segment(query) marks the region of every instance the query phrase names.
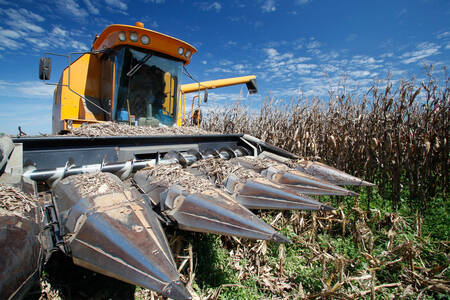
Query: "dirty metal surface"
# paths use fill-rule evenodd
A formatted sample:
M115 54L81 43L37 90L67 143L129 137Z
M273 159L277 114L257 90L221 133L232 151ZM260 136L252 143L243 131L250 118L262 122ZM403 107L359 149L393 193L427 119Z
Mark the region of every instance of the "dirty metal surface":
M230 161L212 159L199 161L193 164L188 170L195 174L200 174L204 177L208 178L227 191L240 203L246 207L252 209L307 209L312 210L329 209L327 206L306 196L296 193L282 185L276 184L270 181L262 175L256 172L257 170L270 167L272 161L247 158L252 162L259 164L259 168L250 169L244 167L239 164L239 160L235 159ZM247 157L242 157L243 161ZM286 170L289 167L285 166Z
M80 184L87 177L82 175L70 176L60 181L54 188L55 204L61 220L63 237L71 252L74 263L91 270L126 282L154 290L165 296L177 299L186 299L190 297L189 293L181 282L166 238L158 219L156 215L140 193L125 186L117 176L107 173L98 173L94 183L98 187L97 191L87 190Z
M295 166L297 169L310 175L318 178L332 183L336 185L340 185L359 186L375 186L373 184L339 170L319 162L307 161L300 161L295 164Z
M281 185L277 185L265 179L259 179L249 180L244 183L239 183L239 180L233 175L228 177L228 178L224 184L227 190L232 191L234 198L241 204L250 209L265 209L288 210L333 210L333 208L309 197L295 192Z
M255 170L272 181L290 188L300 193L311 195L328 195L351 196L357 196L358 194L321 179L300 171L297 169L293 169L283 163L275 161L275 160L268 158L261 159L252 157L242 157L240 158L236 158L237 163L247 168ZM291 163L291 167L296 166Z
M286 243L287 239L261 220L255 215L227 194L219 189L215 188L214 184L207 180L183 170L183 177L185 181L192 183L192 186L184 184L185 185L172 184L169 178L162 180L155 176L151 168L149 169L140 171L135 174L134 178L138 185L147 193L154 203L158 203L166 215L175 221L180 229L194 231L238 236L246 238L272 240ZM172 182L177 182L176 174L170 173L173 175ZM202 181L203 183L196 186L196 182ZM158 169L158 165L154 168Z
M2 215L0 218L0 266L0 299L7 299L13 296L19 297L24 294L27 290L39 277L39 269L41 253L41 247L37 235L39 231L38 225L28 218L21 217L17 215Z

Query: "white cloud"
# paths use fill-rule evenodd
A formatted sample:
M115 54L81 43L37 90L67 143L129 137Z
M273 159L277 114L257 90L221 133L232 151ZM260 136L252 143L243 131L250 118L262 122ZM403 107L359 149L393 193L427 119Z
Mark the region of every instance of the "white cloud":
M276 49L272 48L268 48L266 49L265 50L266 54L271 57L274 57L279 55L278 51Z
M370 75L371 73L368 71L353 71L348 73L350 74L350 75L354 77L360 78L361 77L366 77Z
M261 8L264 13L268 13L276 11L276 7L275 2L274 0L264 0L263 5L262 4Z
M53 30L52 30L51 34L56 35L62 37L66 37L68 34L69 33L65 30L57 26L54 26Z
M21 48L22 44L21 42L15 40L23 36L23 33L19 31L10 30L4 29L0 26L0 32L1 48L3 49L7 48L12 50Z
M0 89L5 96L13 95L17 97L30 98L45 98L50 97L49 100L53 96L53 92L55 88L55 86L45 84L39 81L32 81L16 82L0 80Z
M71 41L70 45L73 50L78 51L87 51L90 49L86 46L87 45L83 43L78 41Z
M29 19L39 22L41 22L45 20L45 18L30 11L23 8L22 8L18 10L18 11L21 15Z
M161 4L165 3L165 0L144 0L144 2L149 3Z
M383 60L378 60L373 57L369 56L361 55L354 55L349 63L352 67L356 68L371 69L376 69L382 67L381 62L382 64Z
M232 61L223 59L224 60L220 60L219 63L219 65L224 66L228 66L233 64L233 63Z
M15 39L19 38L25 34L19 31L11 30L4 30L0 27L1 32L0 33L3 37L5 37Z
M438 39L442 39L445 38L450 37L450 32L448 31L444 32L443 32L439 34L436 36Z
M194 6L197 6L200 10L205 11L209 11L214 10L217 12L218 12L222 9L222 5L218 2L208 3L210 2L196 2L195 1Z
M90 0L84 0L84 2L90 13L94 15L99 15L99 9L98 9L94 6Z
M24 39L26 40L34 46L38 48L45 48L49 47L49 44L47 42L37 38L35 38L28 37Z
M119 0L105 0L105 3L109 5L114 8L121 9L119 10L124 11L128 9L127 4Z
M321 45L321 43L315 40L311 40L306 46L306 48L311 49L315 49L320 47Z
M389 58L394 56L394 53L392 52L387 52L389 53L385 53L379 56L382 58Z
M417 46L417 49L419 50L407 52L401 55L400 57L403 64L408 64L413 63L433 55L440 53L439 50L441 47L432 43L422 43Z
M10 8L12 9L0 10L0 13L4 14L9 18L4 22L8 25L18 30L24 30L30 32L40 33L45 32L43 28L33 23L34 22L41 22L45 20L44 18L40 16L25 9L14 9Z
M73 0L67 0L63 1L59 1L57 2L61 10L65 12L67 14L81 19L85 18L89 15L87 11L83 8L81 8L79 4Z

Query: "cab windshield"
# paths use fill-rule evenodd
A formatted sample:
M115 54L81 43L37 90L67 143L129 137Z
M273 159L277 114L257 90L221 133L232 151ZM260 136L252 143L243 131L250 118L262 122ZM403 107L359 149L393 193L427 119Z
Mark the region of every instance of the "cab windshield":
M137 121L139 125L147 125L158 126L162 124L167 126L171 126L176 122L177 98L177 94L180 76L183 63L169 58L155 52L149 51L144 51L127 47L119 49L116 54L115 87L116 85L113 109L114 120L128 122L133 120Z

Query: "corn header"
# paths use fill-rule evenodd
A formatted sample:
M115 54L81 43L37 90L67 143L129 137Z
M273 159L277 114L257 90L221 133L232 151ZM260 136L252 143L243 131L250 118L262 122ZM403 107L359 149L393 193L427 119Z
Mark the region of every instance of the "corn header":
M255 76L250 76L180 85L181 71L197 50L185 42L144 28L142 22L134 26L110 25L96 38L90 52L80 54L74 62L68 54L69 63L56 86L53 102L53 133L58 134L68 132L87 123L115 122L135 126L156 126L157 134L84 137L59 135L43 137L0 138L0 181L2 205L0 212L0 253L2 260L0 271L4 279L0 284L0 298L21 298L41 273L42 268L57 251L70 257L75 265L136 285L147 288L174 299L187 299L191 297L180 278L164 230L168 225L189 231L202 232L287 243L288 239L253 213L250 209L295 210L333 210L310 195L357 196L342 185L371 185L362 180L318 162L301 160L295 155L246 134L215 134L198 130L185 135L182 126L189 123L200 124L199 118L192 122L193 110L190 115L184 110L186 94L234 84L246 84L251 94L257 90ZM47 54L40 62L40 79L50 79L51 55Z

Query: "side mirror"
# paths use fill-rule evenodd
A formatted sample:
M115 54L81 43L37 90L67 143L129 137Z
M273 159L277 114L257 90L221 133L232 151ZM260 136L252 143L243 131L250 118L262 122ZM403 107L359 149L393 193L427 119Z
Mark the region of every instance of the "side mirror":
M51 58L47 57L43 57L40 59L39 70L39 79L44 80L48 80L50 79L51 67Z
M208 99L208 91L206 88L204 95L204 103L206 103Z

